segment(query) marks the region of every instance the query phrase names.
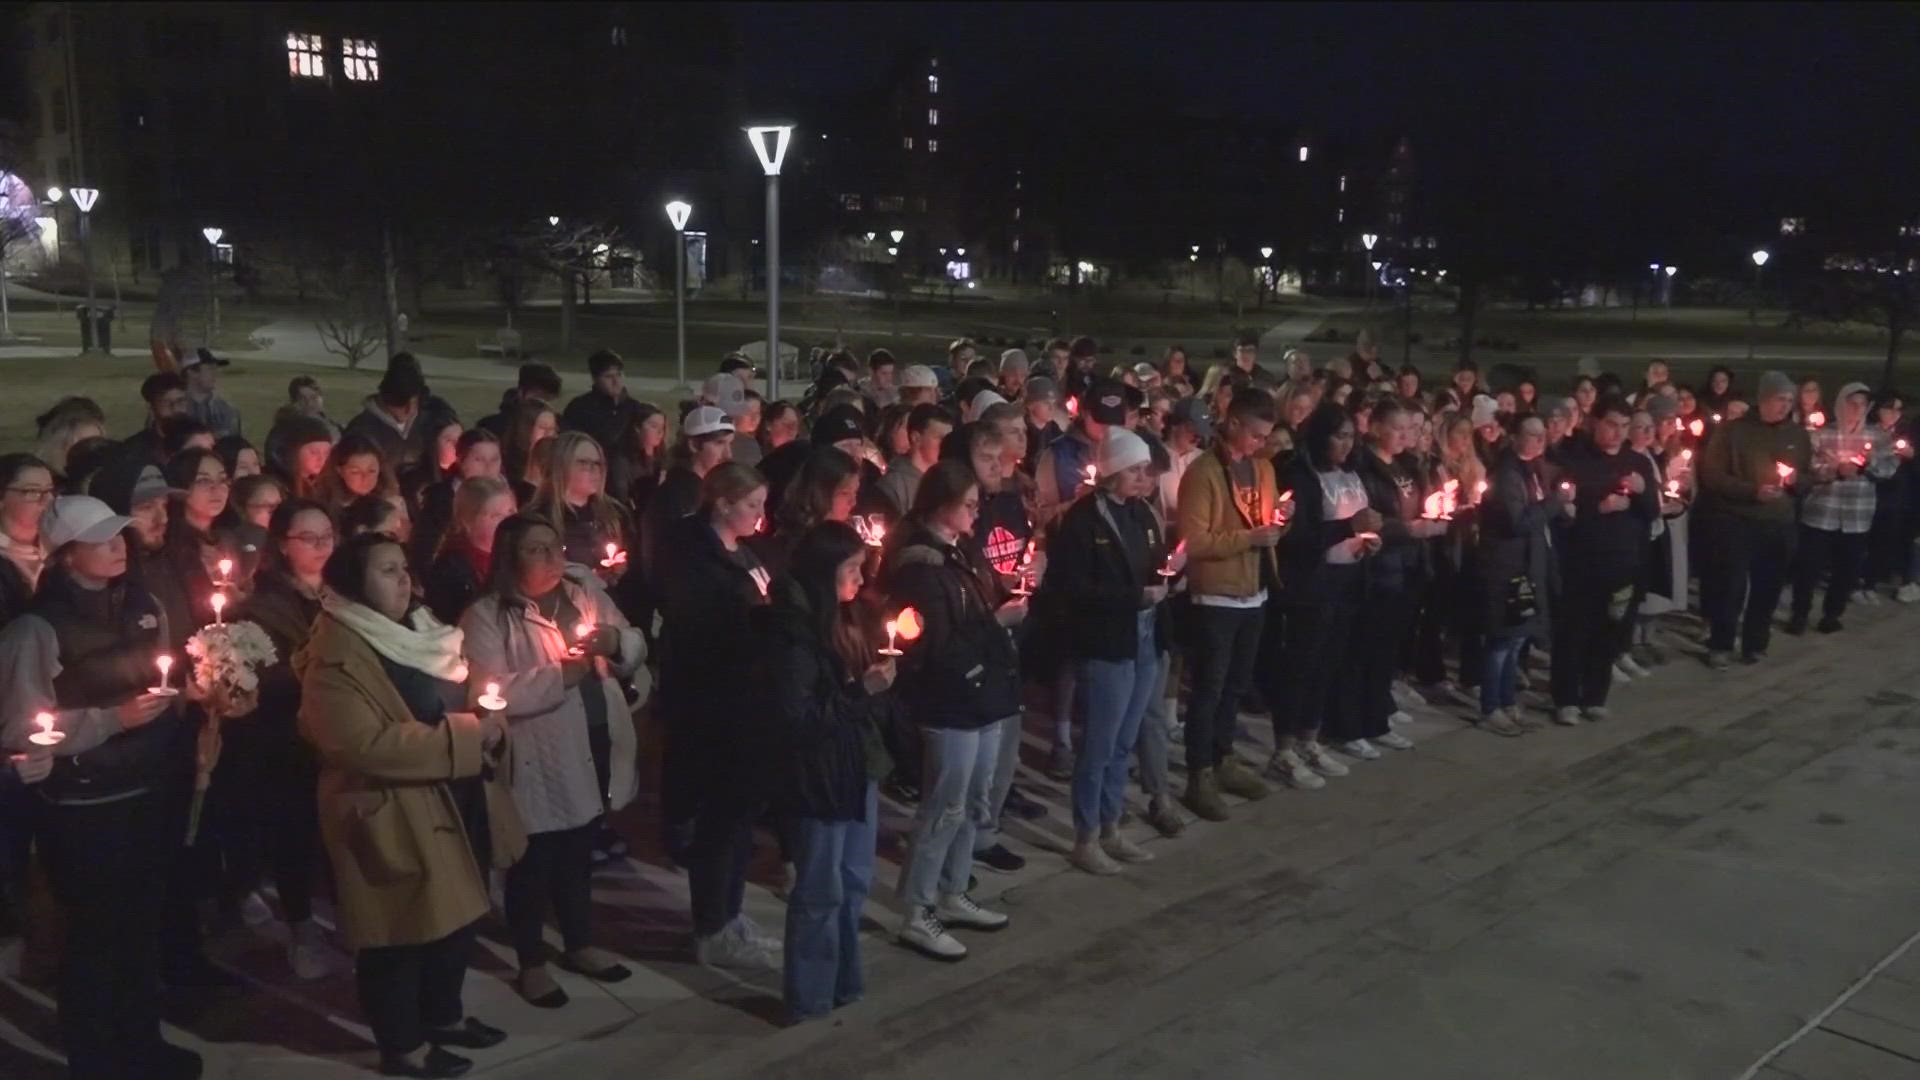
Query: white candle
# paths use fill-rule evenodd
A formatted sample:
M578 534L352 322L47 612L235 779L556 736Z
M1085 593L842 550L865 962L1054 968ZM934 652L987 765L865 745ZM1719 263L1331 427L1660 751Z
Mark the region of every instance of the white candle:
M215 592L211 598L211 602L216 618L216 624L223 624L224 621L222 613L227 601L223 592Z
M898 631L898 620L887 620L885 627L889 639L887 648L882 650L880 654L884 656L899 656L903 654L896 648L896 639Z
M171 655L163 653L156 658L156 665L159 670L161 677L159 685L149 688L148 693L158 696L175 696L180 692L170 687L170 670L175 660Z
M481 708L495 712L504 710L506 702L500 693L500 684L496 682L488 682L485 686L485 693L477 699L477 703Z
M43 711L37 714L34 721L41 729L29 735L29 742L37 746L50 747L60 744L66 738L65 733L54 730L55 719L52 713Z
M233 567L233 561L229 558L222 558L217 562L217 566L219 575L219 583L223 585L227 584L230 580Z

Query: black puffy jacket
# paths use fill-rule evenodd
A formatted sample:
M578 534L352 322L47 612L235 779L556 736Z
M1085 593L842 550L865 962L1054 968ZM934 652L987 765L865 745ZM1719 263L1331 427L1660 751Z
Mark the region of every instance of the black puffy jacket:
M998 583L971 544L947 544L918 522L902 524L898 546L890 553L883 574L883 587L895 609L911 605L920 615L925 630L917 641L899 643L904 652L896 687L916 723L933 728L978 729L1020 711L1018 661L1010 635L997 621L992 597Z

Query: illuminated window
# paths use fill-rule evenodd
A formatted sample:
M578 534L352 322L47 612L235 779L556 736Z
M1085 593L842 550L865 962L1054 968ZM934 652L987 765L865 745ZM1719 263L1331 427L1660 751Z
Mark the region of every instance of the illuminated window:
M1016 206L1013 210L1013 219L1017 221L1021 220L1022 216L1022 207Z
M880 196L876 201L876 207L879 212L886 213L901 213L905 211L906 205L905 197L901 195Z
M842 193L839 199L844 210L857 212L861 210L863 204L862 195L855 193Z
M1304 163L1309 160L1310 152L1309 147L1305 145L1298 146L1298 161Z
M343 70L348 80L364 82L378 81L380 76L377 44L373 40L359 39L342 39Z
M1347 177L1344 175L1340 175L1338 182L1338 189L1340 193L1345 193L1347 189Z
M1344 208L1342 207L1337 209L1336 223L1344 223Z
M1806 223L1804 217L1783 217L1780 222L1779 231L1781 236L1794 236L1804 234Z
M914 149L914 140L912 136L905 136L903 139L903 149L910 151Z
M929 138L927 145L927 149L929 154L937 153L939 148L939 143L937 139Z
M939 79L937 75L928 75L928 91L930 95L937 95L939 92Z
M289 33L286 38L290 78L324 78L326 74L324 54L324 41L321 35L315 34Z
M939 110L931 108L928 111L928 120L929 126L938 126L939 122Z

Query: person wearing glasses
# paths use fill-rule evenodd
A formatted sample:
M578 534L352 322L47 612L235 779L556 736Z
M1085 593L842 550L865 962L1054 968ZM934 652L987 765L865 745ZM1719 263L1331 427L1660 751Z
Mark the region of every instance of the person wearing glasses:
M268 523L264 556L250 596L234 610L234 620L254 622L269 634L277 661L260 672L258 706L250 715L234 719L224 727L225 744L214 782L233 791L250 812L237 825L252 833L253 843L240 845L241 852L258 852L274 882L288 934L287 963L300 980L317 980L342 967L344 959L327 946L324 931L312 918L313 868L319 844L315 790L319 773L311 748L302 741L296 728L302 688L292 668L292 658L306 643L321 608L322 571L336 544L335 522L322 504L295 498L279 505ZM261 868L249 863L230 870L229 888L245 895L241 911L262 922L272 914L254 888Z
M554 437L543 449L546 459L543 484L523 509L546 518L562 535L566 562L595 569L609 585L625 574L627 563L605 568L606 545L613 544L623 553L632 547L631 525L624 509L606 493L606 457L603 448L592 436L580 431L565 431Z
M32 454L17 453L0 456L0 485L5 486L0 498L0 572L0 626L4 626L28 606L45 565L45 554L40 545L41 520L55 493L52 469Z
M258 555L246 559L219 520L227 509L232 483L226 468L215 452L195 449L183 452L169 462L164 472L170 486L180 493L169 515L164 551L169 571L179 576L197 621L190 630L216 621L211 599L213 592L225 592L230 603L249 590ZM223 575L218 567L221 560L232 560L231 572Z

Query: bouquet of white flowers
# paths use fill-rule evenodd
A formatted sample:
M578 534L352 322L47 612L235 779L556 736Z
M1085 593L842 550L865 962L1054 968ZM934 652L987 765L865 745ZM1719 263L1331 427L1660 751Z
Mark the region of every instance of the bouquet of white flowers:
M249 714L257 705L258 667L274 664L278 658L271 639L261 627L249 621L206 625L189 639L185 648L194 665L188 696L201 703L207 716L197 736L195 785L186 837L189 847L196 838L204 801L222 746L221 725L225 718Z

